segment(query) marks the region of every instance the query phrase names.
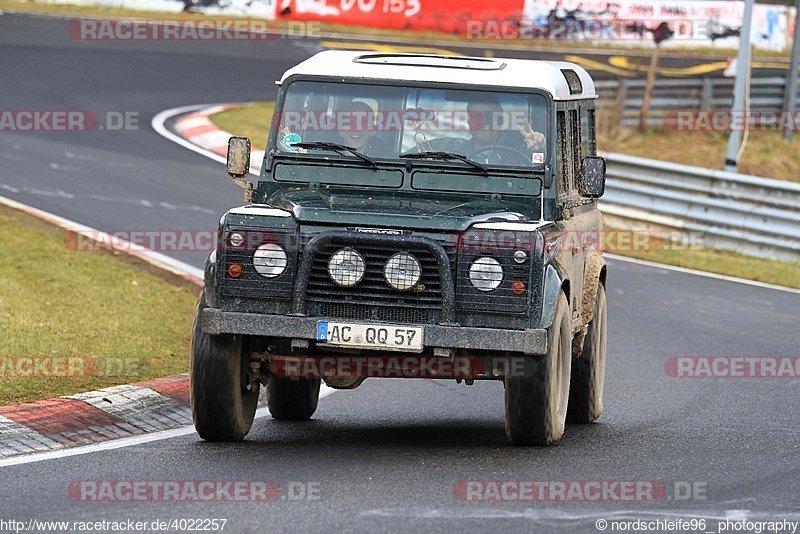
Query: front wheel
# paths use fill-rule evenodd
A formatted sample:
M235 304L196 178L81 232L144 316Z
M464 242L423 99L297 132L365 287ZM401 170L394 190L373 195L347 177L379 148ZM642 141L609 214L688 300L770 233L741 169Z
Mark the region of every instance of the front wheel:
M605 288L599 283L597 291L596 301L592 319L589 324L582 353L572 364L572 371L568 417L570 423L586 424L595 421L601 414L603 410L603 402L606 360L607 305Z
M552 326L548 330L548 351L546 355L530 356L509 356L505 371L505 428L507 436L514 445L553 445L564 435L570 384L571 362L571 334L569 306L566 296L562 293L558 299Z
M251 386L246 370L250 358L243 352L242 336L220 335L210 335L202 331L202 310L207 307L203 291L199 296L193 327L193 335L191 343L190 376L190 402L195 428L202 439L209 441L241 441L250 430L257 406L260 385L257 381Z

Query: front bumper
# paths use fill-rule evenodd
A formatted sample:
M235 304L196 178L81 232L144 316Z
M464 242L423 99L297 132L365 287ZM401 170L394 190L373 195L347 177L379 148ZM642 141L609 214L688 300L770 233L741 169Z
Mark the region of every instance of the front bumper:
M512 330L455 326L429 325L412 325L424 328L424 347L514 352L532 355L545 354L547 350L547 331L543 329ZM316 340L317 323L325 318L230 312L212 308L203 309L202 326L204 332L212 335L227 334L266 336L273 338L302 339L312 341Z

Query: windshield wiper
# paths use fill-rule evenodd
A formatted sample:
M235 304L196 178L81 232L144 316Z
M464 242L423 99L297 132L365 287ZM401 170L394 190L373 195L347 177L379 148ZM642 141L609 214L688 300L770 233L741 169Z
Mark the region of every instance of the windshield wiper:
M373 167L377 166L376 162L370 157L360 152L356 149L343 144L328 142L300 142L298 143L292 143L292 145L290 146L305 149L316 149L333 151L341 154L345 153L349 153L354 156Z
M429 159L452 160L460 161L467 164L474 169L478 170L484 174L488 174L488 169L484 166L471 160L464 155L460 154L443 151L427 151L415 153L407 152L399 155L400 158L417 159Z

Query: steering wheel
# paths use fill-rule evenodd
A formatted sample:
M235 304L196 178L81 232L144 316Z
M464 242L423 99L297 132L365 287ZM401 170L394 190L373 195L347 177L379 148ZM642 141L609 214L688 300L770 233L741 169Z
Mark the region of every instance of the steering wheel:
M498 145L492 145L483 148L472 153L472 156L476 156L482 153L494 151L495 152L504 152L513 156L513 158L517 160L517 164L526 166L531 164L531 159L529 155L527 155L521 151L507 147ZM484 157L488 159L488 155Z

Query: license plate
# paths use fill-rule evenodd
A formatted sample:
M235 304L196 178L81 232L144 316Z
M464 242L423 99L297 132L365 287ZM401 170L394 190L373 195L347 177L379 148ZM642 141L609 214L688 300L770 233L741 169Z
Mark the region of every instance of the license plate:
M369 348L385 350L422 352L423 346L423 329L418 327L379 325L373 325L320 321L317 326L317 341L325 344L353 348Z

